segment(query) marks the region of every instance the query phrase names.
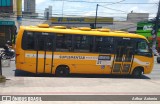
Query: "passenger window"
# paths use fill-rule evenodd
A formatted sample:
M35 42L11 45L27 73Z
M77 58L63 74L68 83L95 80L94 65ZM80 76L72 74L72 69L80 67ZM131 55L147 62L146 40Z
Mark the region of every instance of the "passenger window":
M90 37L89 36L81 35L74 35L74 51L77 52L89 52L90 50L90 41L89 43L90 39L89 41Z
M22 49L27 50L31 50L46 51L53 51L54 49L55 44L54 39L54 35L52 33L48 33L36 32L25 31L22 39Z
M37 45L38 51L53 51L54 49L54 42L55 44L54 39L54 34L45 32L37 32L34 34L38 37L36 38L37 42Z
M56 51L70 51L70 50L72 46L72 35L62 34L57 34L56 41Z
M22 49L27 50L34 50L36 46L35 44L36 42L35 43L36 36L35 38L34 32L29 32L25 31L22 39Z
M114 49L114 38L112 37L96 37L95 44L95 52L104 53L112 53Z

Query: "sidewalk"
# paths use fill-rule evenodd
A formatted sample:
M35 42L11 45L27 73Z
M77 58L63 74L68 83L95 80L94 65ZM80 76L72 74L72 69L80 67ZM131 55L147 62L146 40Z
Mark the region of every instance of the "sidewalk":
M142 79L136 79L116 78L66 78L46 77L10 77L5 83L1 83L0 86L1 91L0 93L1 95L12 94L37 94L39 95L44 94L57 94L104 94L110 95L128 94L143 94L148 95L153 94L160 95L160 91L158 90L160 85L160 80Z
M0 94L160 94L159 85L160 87L160 78L158 77L155 79L144 78L144 79L125 78L121 77L120 78L108 77L100 77L102 78L97 77L93 78L88 77L70 77L66 78L50 77L14 77L15 64L13 60L10 67L6 67L5 70L3 68L3 74L7 79L8 80L4 83L0 83ZM156 75L160 73L157 73L158 69L156 69L155 73L151 76L158 76ZM156 67L159 68L159 64L156 64Z

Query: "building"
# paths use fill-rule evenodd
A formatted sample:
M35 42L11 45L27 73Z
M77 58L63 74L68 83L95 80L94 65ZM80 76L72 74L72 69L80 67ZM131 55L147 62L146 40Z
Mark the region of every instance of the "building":
M16 8L15 10L16 6L16 0L0 0L0 47L3 47L6 42L6 41L10 40L11 42L14 36L14 33L15 35L17 29L16 28L16 21L15 23L16 17L15 19L16 15Z
M13 0L0 0L0 16L3 17L11 17L9 16L13 15Z
M127 17L127 22L137 23L138 22L143 21L147 21L149 17L149 13L134 13L132 12L128 14Z
M38 17L38 13L36 13L36 0L24 0L24 8L23 15L24 19L26 17Z
M36 2L35 4L36 1L34 0L24 0L24 12L35 13Z
M45 8L44 14L44 18L47 19L51 18L52 16L52 6L47 7L49 8Z

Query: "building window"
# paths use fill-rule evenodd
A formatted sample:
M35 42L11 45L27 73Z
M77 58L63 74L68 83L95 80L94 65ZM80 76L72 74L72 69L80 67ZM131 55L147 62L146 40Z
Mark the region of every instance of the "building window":
M6 0L7 4L6 2L7 5L5 6L11 6L11 0Z
M10 0L0 0L0 5L1 7L12 6L12 1Z
M7 5L6 0L2 0L2 6L6 6Z

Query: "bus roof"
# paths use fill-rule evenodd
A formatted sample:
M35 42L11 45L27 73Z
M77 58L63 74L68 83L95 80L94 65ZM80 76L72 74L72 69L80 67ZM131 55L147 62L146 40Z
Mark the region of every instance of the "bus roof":
M70 34L76 34L74 35L78 34L76 35L81 34L87 35L102 36L107 36L118 37L133 38L139 38L146 39L147 41L146 37L145 37L141 35L131 33L120 31L100 31L100 29L95 30L94 28L94 30L90 29L89 31L89 29L85 30L86 29L82 30L84 29L76 29L78 28L74 29L67 29L63 28L65 29L61 28L60 29L56 28L52 28L50 27L46 28L46 27L44 28L36 26L22 26L21 25L20 30L32 31L39 32L51 32L55 33Z

